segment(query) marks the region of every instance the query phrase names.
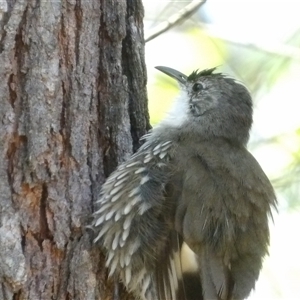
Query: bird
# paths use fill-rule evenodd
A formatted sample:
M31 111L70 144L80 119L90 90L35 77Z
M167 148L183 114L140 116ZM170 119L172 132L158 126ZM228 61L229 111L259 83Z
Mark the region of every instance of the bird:
M180 92L167 116L141 139L145 142L129 159L119 165L103 185L92 218L91 225L95 234L93 242L106 253L106 265L110 276L117 276L137 300L239 300L246 299L254 288L262 267L264 257L268 255L269 237L269 222L277 203L275 192L268 178L256 160L247 149L247 145L253 120L253 105L250 93L243 83L213 68L193 71L189 76L169 67L159 66L155 68L176 80L179 85Z

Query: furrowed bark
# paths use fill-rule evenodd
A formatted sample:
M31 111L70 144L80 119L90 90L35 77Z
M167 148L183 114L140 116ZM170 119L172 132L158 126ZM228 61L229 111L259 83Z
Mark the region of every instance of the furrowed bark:
M90 235L85 228L88 223L102 183L110 172L139 146L138 139L150 128L147 106L143 32L143 9L139 0L70 0L52 1L10 0L0 23L0 178L0 299L111 299L114 289L112 280L108 280L102 252L92 245ZM120 297L124 300L128 296L122 292Z

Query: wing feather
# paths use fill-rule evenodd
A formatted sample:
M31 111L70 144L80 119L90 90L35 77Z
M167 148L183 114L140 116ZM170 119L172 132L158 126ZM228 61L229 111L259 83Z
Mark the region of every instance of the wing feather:
M110 270L109 275L111 276L117 273L129 290L133 292L139 299L148 300L176 300L178 288L178 275L181 269L180 264L180 246L178 236L172 224L176 205L175 200L167 195L166 186L170 180L171 168L170 160L174 146L169 140L163 142L148 140L128 161L122 164L111 175L103 186L100 199L97 201L98 209L94 214L93 226L97 234L94 240L107 250L107 257L106 264Z

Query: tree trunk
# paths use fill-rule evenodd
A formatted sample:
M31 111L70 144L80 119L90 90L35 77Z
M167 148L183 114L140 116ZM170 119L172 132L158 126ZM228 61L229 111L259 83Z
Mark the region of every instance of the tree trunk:
M146 91L146 73L144 61L143 10L140 0L61 0L51 1L29 0L8 0L8 8L0 22L0 215L0 299L28 299L32 300L65 299L112 299L114 286L107 276L101 251L92 245L91 238L85 228L88 223L102 183L116 165L139 147L139 139L149 128ZM122 294L124 300L128 295Z

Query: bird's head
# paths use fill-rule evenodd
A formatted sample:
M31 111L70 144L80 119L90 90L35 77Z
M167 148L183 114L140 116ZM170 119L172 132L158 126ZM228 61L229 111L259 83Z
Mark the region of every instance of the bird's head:
M169 117L164 120L161 124L169 124L175 127L185 129L189 132L198 133L208 138L215 137L221 137L229 139L234 142L246 144L249 137L249 133L252 123L252 100L249 92L243 84L221 73L214 73L216 68L208 69L201 71L194 71L188 76L178 71L168 67L158 66L157 69L175 79L179 84L182 92L171 111Z

